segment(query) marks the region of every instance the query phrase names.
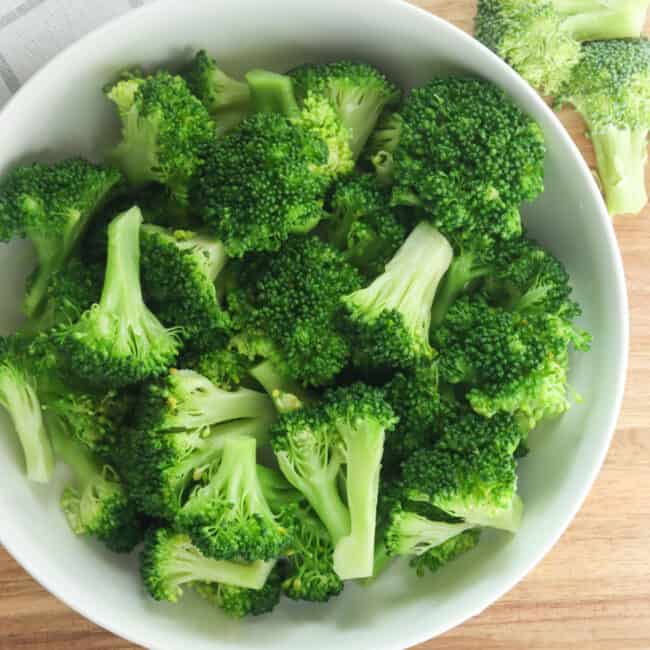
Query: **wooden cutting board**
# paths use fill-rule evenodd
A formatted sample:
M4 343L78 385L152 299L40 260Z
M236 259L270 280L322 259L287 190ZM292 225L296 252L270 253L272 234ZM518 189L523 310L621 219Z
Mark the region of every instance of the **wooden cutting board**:
M632 330L630 365L625 402L614 441L604 467L586 503L566 534L541 564L528 577L500 601L464 625L439 638L418 646L420 650L650 650L650 207L642 215L617 220L616 229L624 258L631 305ZM83 619L44 590L23 571L6 552L0 549L0 650L86 650L135 648ZM470 32L476 2L421 0L413 2ZM592 166L593 154L578 117L566 110L560 117Z

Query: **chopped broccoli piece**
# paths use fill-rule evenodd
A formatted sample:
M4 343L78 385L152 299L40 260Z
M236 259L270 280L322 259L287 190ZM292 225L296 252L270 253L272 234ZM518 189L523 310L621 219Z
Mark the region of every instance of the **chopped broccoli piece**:
M209 602L216 605L232 618L238 619L249 615L256 616L271 612L279 602L282 593L280 573L278 569L274 569L261 589L253 589L220 583L209 583L203 582L197 583L194 587L197 593Z
M95 165L75 157L52 165L37 163L19 167L12 171L0 186L0 241L7 241L19 237L26 237L33 243L37 254L37 266L28 283L27 295L24 302L24 312L30 317L36 316L46 296L49 284L62 270L92 218L122 183L122 177L117 170Z
M522 501L516 493L517 482L516 465L513 455L521 438L521 432L515 420L506 414L487 419L468 412L453 423L448 423L445 432L434 448L417 450L402 466L406 498L411 501L427 503L451 516L459 518L472 525L493 527L515 532L520 525L523 509Z
M183 505L192 484L203 476L219 458L226 440L238 436L255 437L261 445L266 441L276 416L272 402L266 394L242 388L231 392L217 387L206 378L191 370L173 370L164 378L147 386L144 390L136 424L124 444L129 448L124 463L125 475L132 493L141 508L150 515L172 520Z
M418 576L424 575L425 569L433 573L437 571L445 565L472 550L477 546L480 540L481 532L481 528L472 528L464 531L422 554L412 558L410 564L415 569Z
M214 142L209 149L195 184L192 201L208 226L214 230L223 242L229 255L239 257L250 251L276 251L291 233L304 233L314 228L323 216L323 201L326 185L322 176L313 170L326 164L328 157L327 144L313 132L294 126L288 118L276 113L258 113L242 123L238 130Z
M639 213L647 202L645 175L647 156L647 137L650 126L650 41L644 38L586 43L583 47L582 59L560 91L559 103L566 102L574 105L586 122L596 155L599 178L610 214Z
M183 593L183 587L188 584L209 583L216 583L249 589L262 590L276 562L266 562L258 561L249 564L217 560L203 556L187 535L175 532L167 528L151 529L147 534L141 558L141 575L147 591L155 600L176 602Z
M497 238L508 239L521 234L520 203L534 200L543 190L545 144L541 127L522 112L502 90L487 81L460 77L435 79L428 84L411 92L400 111L401 125L399 143L393 154L395 182L392 201L397 205L411 205L420 207L436 227L448 238L471 229Z
M167 186L179 200L184 201L187 197L188 184L200 165L207 145L214 139L214 124L204 106L191 92L186 82L180 77L161 70L153 76L144 77L129 75L107 91L108 98L115 103L122 126L122 142L111 152L111 157L122 169L132 185L141 186L151 182L157 182Z
M507 62L533 86L545 94L555 94L571 75L571 71L581 59L582 53L580 43L586 41L639 37L642 31L648 6L648 0L533 0L479 0L474 32L477 38Z
M133 208L114 219L109 226L109 238L105 280L100 301L84 313L79 321L62 332L61 342L70 359L72 367L81 377L97 384L107 384L114 387L135 383L147 378L162 375L176 358L179 346L176 334L163 326L143 302L140 280L140 266L139 235L142 216L138 208Z
M347 364L350 354L350 344L338 330L337 318L341 297L361 285L360 277L356 269L346 262L342 254L316 237L296 237L287 241L279 253L250 256L239 270L237 287L228 294L228 304L234 319L246 330L260 333L260 341L268 340L268 347L276 347L289 376L303 385L319 386L329 383Z
M244 82L236 80L230 77L217 66L216 61L203 50L197 53L186 71L184 76L191 91L203 104L214 121L216 134L220 136L236 128L251 113L251 97L248 85Z
M205 555L216 559L244 561L269 560L279 557L292 541L288 531L277 522L265 498L256 468L256 442L254 438L238 437L225 440L220 456L210 469L206 483L195 488L176 516L175 523L178 530L187 533L195 544Z
M44 425L39 397L37 391L37 383L33 374L23 360L25 355L16 352L12 339L2 338L0 342L0 405L5 408L12 422L23 451L27 476L29 480L41 483L49 482L53 473L55 462L51 442Z
M327 64L305 64L290 72L298 99L300 104L311 98L323 98L332 104L342 123L349 132L349 142L354 158L359 156L385 107L394 105L399 102L401 94L398 88L387 79L379 70L367 63L352 61L341 61Z
M360 367L410 367L422 360L432 358L433 351L429 343L429 333L432 305L437 288L452 259L452 250L450 245L437 229L425 222L421 222L411 233L381 274L367 287L344 296L342 300L345 308L353 345L353 361Z
M288 76L264 70L256 69L250 71L245 75L251 97L254 112L278 113L287 116L297 115L299 111L294 92L292 79Z
M122 482L113 467L107 465L92 454L87 447L77 440L67 421L49 411L46 415L46 422L48 430L53 439L56 454L68 465L75 477L73 484L65 488L61 498L61 506L71 530L77 535L87 535L95 537L102 542L111 550L117 552L129 552L142 540L143 530L136 510Z
M211 349L230 325L228 314L221 307L215 283L227 262L224 248L219 240L207 234L184 231L170 231L155 225L144 225L141 229L141 261L143 290L152 309L165 325L180 327L182 336L188 346L199 349Z

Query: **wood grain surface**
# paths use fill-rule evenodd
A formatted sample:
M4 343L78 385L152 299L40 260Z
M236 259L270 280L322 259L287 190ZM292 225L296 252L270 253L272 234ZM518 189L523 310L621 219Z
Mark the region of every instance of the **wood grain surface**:
M650 650L650 211L650 207L640 216L617 219L616 229L624 258L632 318L630 364L626 395L616 434L604 467L586 503L566 534L538 567L510 593L480 615L443 636L418 646L416 650ZM0 650L27 648L31 650L120 650L135 647L100 629L73 612L37 584L0 547ZM470 32L476 3L462 0L420 0L415 3ZM560 117L592 166L593 153L583 134L584 127L575 115L566 110Z

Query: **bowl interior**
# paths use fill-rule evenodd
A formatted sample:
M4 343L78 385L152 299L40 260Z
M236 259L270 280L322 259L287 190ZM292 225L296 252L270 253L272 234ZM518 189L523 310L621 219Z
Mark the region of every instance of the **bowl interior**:
M1 115L0 172L18 161L79 153L96 158L115 135L116 121L100 89L123 68L136 63L150 65L182 63L200 46L209 50L229 73L238 74L253 66L284 70L301 62L356 57L375 63L406 88L427 81L436 73L467 72L487 78L501 86L543 126L548 148L545 194L523 210L530 232L565 262L585 313L581 322L595 335L593 352L574 356L570 383L583 398L566 416L543 427L532 439L534 452L521 463L521 492L527 507L519 535L489 533L477 550L435 575L420 578L396 565L369 588L350 584L341 596L323 607L284 602L271 617L239 623L231 621L189 593L179 606L153 603L145 596L139 582L136 557L119 557L69 533L57 503L64 476L60 471L53 485L38 487L25 481L19 450L5 418L0 419L0 538L11 553L46 587L85 616L123 636L150 648L310 648L400 649L442 632L482 610L523 577L552 545L575 514L603 460L620 406L627 354L627 309L621 263L612 229L591 176L565 132L547 108L517 76L481 46L447 24L397 0L330 1L326 3L280 0L274 2L193 0L190 10L184 0L165 0L137 11L88 37L53 62L20 92ZM0 331L10 332L19 321L19 303L31 258L30 248L22 243L0 247Z

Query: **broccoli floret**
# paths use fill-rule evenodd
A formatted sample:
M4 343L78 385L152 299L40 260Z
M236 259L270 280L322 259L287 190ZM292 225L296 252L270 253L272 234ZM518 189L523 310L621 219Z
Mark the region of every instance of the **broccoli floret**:
M253 111L258 112L277 113L290 117L299 114L299 109L294 92L292 79L285 75L261 69L253 69L246 74L246 79L251 97Z
M304 233L314 228L323 216L323 199L326 187L322 176L314 172L315 168L326 165L328 158L327 144L314 132L294 126L290 119L275 113L258 113L242 123L238 130L213 143L208 151L194 187L192 202L208 226L214 230L223 242L229 255L237 258L250 251L275 251L293 232Z
M579 64L573 69L570 79L561 88L559 102L572 103L585 119L596 155L599 178L610 214L640 212L647 202L645 183L645 172L647 157L647 135L650 128L650 42L643 38L586 43L583 47L583 55Z
M479 0L475 25L476 37L507 62L533 86L546 94L555 94L570 76L572 68L581 60L580 41L639 37L642 31L648 6L647 0L528 0Z
M76 373L94 383L118 387L163 374L176 358L179 346L176 334L163 326L143 302L140 280L140 262L139 237L142 215L137 207L114 218L109 227L108 255L105 278L100 301L83 314L80 320L62 333L61 341Z
M401 91L376 68L366 63L353 61L340 61L326 64L305 64L290 72L299 103L304 103L310 98L323 98L332 104L340 120L349 133L349 143L354 159L359 156L385 107L394 105L399 102Z
M279 602L282 592L281 584L282 580L279 570L273 569L262 589L253 589L218 583L196 583L195 589L199 595L211 603L216 605L232 618L239 619L249 615L256 616L271 612Z
M131 184L138 187L154 181L167 186L179 200L186 200L188 184L201 162L205 148L214 138L214 124L202 103L191 92L186 82L180 77L161 70L153 76L143 77L130 75L108 90L107 97L115 103L122 126L122 141L109 155L123 170Z
M256 442L255 438L240 437L225 439L220 457L210 469L206 484L195 488L179 511L175 521L177 529L188 534L194 543L205 555L216 559L244 561L269 560L279 557L292 541L289 532L277 522L264 496L256 467Z
M335 389L325 394L323 406L302 409L281 416L273 434L273 446L281 470L289 482L302 493L325 525L335 547L334 560L335 571L342 580L372 575L379 476L386 429L392 428L396 419L382 392L361 384L356 384L350 387ZM340 475L345 477L347 507L343 502L338 490L338 480Z
M428 84L411 92L400 111L401 127L399 143L393 154L395 181L392 201L398 205L412 205L420 207L436 227L448 238L471 230L505 239L520 235L521 230L520 203L534 200L543 190L544 160L545 148L542 129L534 121L523 113L501 89L486 81L460 77L435 79Z
M342 300L345 308L353 345L353 360L359 367L411 367L423 359L430 359L434 354L429 342L429 333L432 305L437 288L452 259L452 247L437 229L425 222L421 222L411 233L381 274L367 287L344 296Z
M53 440L56 453L68 466L74 475L74 483L65 488L61 498L61 507L71 529L75 534L93 536L105 544L111 550L117 552L129 552L142 540L143 530L136 510L124 485L113 468L94 456L85 445L75 438L74 431L69 427L68 422L51 412L46 412L47 428Z
M152 309L165 325L181 327L181 335L189 346L202 350L212 348L219 339L222 333L230 328L230 320L227 313L221 307L215 283L227 261L224 247L219 240L207 234L184 231L170 231L155 225L144 225L141 229L141 262L143 291Z
M397 506L391 514L390 523L385 535L385 542L389 555L421 556L436 548L466 531L476 527L472 524L464 522L437 521L421 514L416 511Z
M493 527L515 532L519 527L524 506L516 492L517 482L516 465L513 454L521 439L521 432L515 420L507 415L496 415L490 420L469 412L454 422L447 423L444 433L434 448L418 450L402 465L405 495L410 501L427 503L453 517L457 517L471 525Z
M125 464L125 473L130 489L141 508L150 515L169 519L173 519L184 502L191 485L202 477L218 459L223 449L224 441L234 436L252 436L261 444L265 442L276 416L272 402L265 394L243 388L230 392L217 387L206 378L191 370L173 370L163 379L148 385L144 391L135 428L124 443L128 448Z
M472 528L463 532L420 555L413 557L410 562L410 566L415 568L417 575L423 576L426 569L434 573L447 564L475 548L478 544L480 540L481 532L480 528Z
M287 568L282 584L282 590L285 595L294 600L302 600L316 602L325 602L340 594L343 589L343 582L334 570L333 559L334 549L329 534L321 522L309 508L296 506L283 509L280 520L287 529L291 531L292 544L287 554Z
M37 163L19 167L9 174L0 187L0 241L7 241L21 236L30 239L36 249L37 267L28 282L27 294L23 307L27 316L35 318L46 296L49 284L62 270L92 218L121 184L122 176L117 170L94 165L84 160L74 158L51 165Z
M51 442L43 422L41 405L37 391L37 381L30 369L24 362L25 355L14 349L14 340L3 337L0 341L0 405L5 408L12 422L23 451L28 480L45 483L51 479L55 463Z
M251 99L249 87L245 82L235 80L218 68L216 61L203 50L197 53L186 71L184 76L191 91L203 104L215 123L216 136L220 136L236 128L251 113Z
M51 278L44 295L42 306L35 317L30 318L22 327L20 331L33 333L43 332L61 325L69 325L77 321L86 310L100 299L103 277L103 269L95 264L87 264L78 258L73 257Z
M141 558L141 575L147 591L155 600L176 602L183 593L183 587L189 584L216 583L249 589L262 590L276 562L265 562L259 561L248 564L217 560L205 557L192 543L189 536L165 528L151 529L147 534Z
M220 344L209 350L202 351L191 350L183 355L180 362L180 368L193 370L207 378L216 386L227 391L231 391L241 386L250 388L249 373L252 363L248 357L240 352L225 338Z
M399 143L401 131L402 118L398 112L384 111L379 120L367 144L365 156L370 162L380 183L385 186L391 186L394 180L394 159L393 154Z
M386 400L390 403L398 419L396 426L387 433L383 465L387 470L391 470L418 449L431 446L439 433L441 416L444 409L439 391L439 371L436 363L419 365L409 371L397 373L385 387Z
M228 294L228 304L234 319L248 332L248 340L258 341L258 345L277 349L282 363L291 377L306 386L319 386L330 382L347 364L350 354L350 344L338 330L337 318L341 296L362 286L359 272L347 262L341 253L316 237L296 237L287 241L279 253L250 256L238 272L238 286Z
M344 256L367 276L373 278L383 272L386 264L398 250L406 238L407 232L405 227L393 210L389 207L390 192L384 188L374 175L364 174L341 181L336 187L331 200L331 218L323 222L319 235L343 252Z

